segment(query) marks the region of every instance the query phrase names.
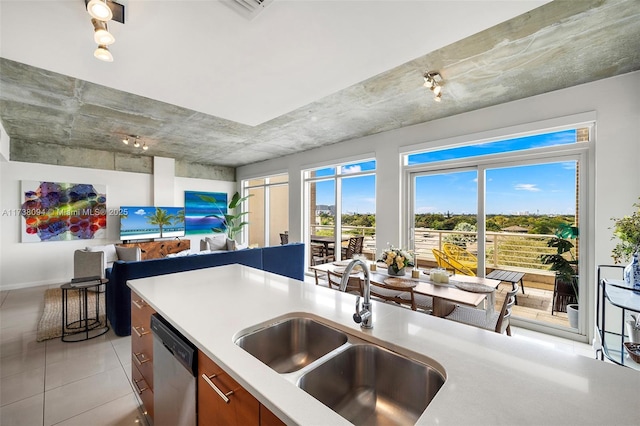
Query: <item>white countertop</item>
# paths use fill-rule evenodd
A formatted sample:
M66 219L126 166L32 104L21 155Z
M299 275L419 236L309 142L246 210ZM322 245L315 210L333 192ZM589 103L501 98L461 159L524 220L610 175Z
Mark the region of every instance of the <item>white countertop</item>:
M637 425L640 421L640 372L582 356L569 354L521 340L386 304L373 302L373 329L364 331L353 320L355 296L240 265L229 265L128 281L129 286L268 408L289 424L313 425L348 424L344 419L236 345L234 340L256 326L287 314L298 312L326 318L330 325L393 350L415 352L433 359L445 369L446 381L416 424L479 424L498 425L549 424Z

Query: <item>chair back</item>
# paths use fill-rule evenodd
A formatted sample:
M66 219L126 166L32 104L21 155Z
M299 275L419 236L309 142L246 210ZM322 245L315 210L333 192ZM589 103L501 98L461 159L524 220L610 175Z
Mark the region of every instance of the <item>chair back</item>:
M288 244L288 234L286 233L279 233L280 237L281 245L285 245Z
M456 273L460 275L475 276L475 273L454 259L450 258L443 252L439 250L434 248L432 251L436 259L438 266L456 274Z
M363 295L362 280L357 276L350 276L347 282L347 286L345 292L354 294ZM331 271L327 271L327 281L330 289L331 288L339 291L342 275Z
M467 269L477 269L477 265L478 261L476 256L465 249L455 244L451 243L444 243L442 248L444 252L449 259L453 259L464 265Z
M515 299L519 288L518 284L514 284L514 288L506 293L504 301L499 315L497 321L495 329L496 332L502 334L507 330L509 335L510 335L509 319L511 315L512 308L515 303Z
M364 236L357 236L355 237L350 237L348 245L343 253L343 259L351 259L354 254L362 254L363 246L363 242Z
M97 251L75 250L74 255L74 278L80 278L95 277L104 278L105 271L104 266L104 257L105 255L103 251Z
M402 286L395 286L390 284L375 282L377 283L372 282L370 286L370 293L372 297L396 303L400 305L408 305L413 311L417 310L414 291L410 286L409 288ZM409 297L403 298L398 297L401 295L406 295Z

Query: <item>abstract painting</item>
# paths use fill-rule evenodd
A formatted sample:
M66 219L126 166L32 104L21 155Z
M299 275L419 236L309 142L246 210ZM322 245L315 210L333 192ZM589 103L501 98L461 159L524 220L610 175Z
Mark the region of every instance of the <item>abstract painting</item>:
M33 181L27 181L23 180L21 193L23 198L19 214L22 218L22 242L62 241L67 240L90 239L104 238L106 233L107 214L106 203L106 186L102 185Z
M219 217L223 217L227 212L227 193L209 192L185 191L185 213L186 235L203 234L211 234L214 229L224 229L223 220Z

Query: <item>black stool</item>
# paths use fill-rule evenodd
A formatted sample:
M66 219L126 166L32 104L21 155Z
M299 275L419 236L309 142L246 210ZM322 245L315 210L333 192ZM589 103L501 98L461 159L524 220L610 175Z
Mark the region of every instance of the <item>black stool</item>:
M86 282L68 283L64 284L60 287L62 291L62 333L61 340L64 342L76 342L91 339L105 334L109 329L106 320L106 315L104 326L100 320L100 286L107 283L108 279L96 279ZM77 319L68 317L69 291L78 291L78 303L79 307ZM91 314L89 311L89 289L95 296L95 310Z

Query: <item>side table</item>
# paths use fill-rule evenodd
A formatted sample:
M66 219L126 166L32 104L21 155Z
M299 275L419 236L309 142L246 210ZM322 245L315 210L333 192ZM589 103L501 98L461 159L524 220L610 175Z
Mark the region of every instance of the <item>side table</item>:
M100 319L100 286L107 283L108 279L97 279L86 282L72 283L65 283L60 287L62 291L62 333L61 340L64 342L76 342L91 339L105 334L109 329L106 318L106 311L104 314L104 325ZM95 294L95 306L91 307L89 304L89 289ZM78 292L77 302L73 302L69 297L74 291ZM70 308L77 306L77 316L72 312L73 318L69 318L70 314Z
M490 272L486 277L486 278L498 280L511 283L512 287L512 290L515 289L515 284L519 283L523 294L525 294L523 279L525 273L513 271L509 271L497 269ZM517 300L517 296L514 296L516 305L518 304Z

